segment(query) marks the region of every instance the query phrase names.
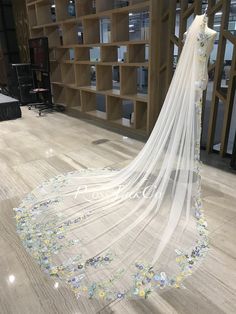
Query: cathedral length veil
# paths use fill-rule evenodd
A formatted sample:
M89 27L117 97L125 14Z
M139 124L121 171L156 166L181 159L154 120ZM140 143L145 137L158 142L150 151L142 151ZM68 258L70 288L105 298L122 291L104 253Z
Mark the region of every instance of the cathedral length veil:
M205 32L206 16L201 14L195 18L187 33L184 47L160 115L151 135L145 146L131 163L121 170L109 169L88 169L60 175L44 183L30 193L16 210L17 230L26 248L48 274L67 283L77 296L85 296L109 300L120 298L146 297L154 290L172 287L181 287L184 279L192 273L206 253L208 248L207 227L201 202L200 180L199 167L201 120L201 105L202 91L206 88L208 52L210 42Z

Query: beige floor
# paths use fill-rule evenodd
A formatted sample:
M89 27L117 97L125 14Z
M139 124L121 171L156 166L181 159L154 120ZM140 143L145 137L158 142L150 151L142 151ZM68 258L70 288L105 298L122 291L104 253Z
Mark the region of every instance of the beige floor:
M186 290L178 290L164 291L152 295L147 301L117 301L107 305L97 301L77 300L67 288L60 286L56 289L52 280L44 275L24 250L16 233L12 207L17 206L22 197L42 181L60 173L85 167L122 166L128 163L141 149L143 143L95 126L81 120L57 113L50 114L45 117L38 117L36 113L23 108L23 118L14 121L0 122L0 129L0 300L0 314L50 314L59 313L68 314L117 313L121 314L132 313L164 313L207 314L236 313L236 175L219 170L209 166L203 166L203 187L204 203L210 231L211 249L200 269L190 278L185 281Z

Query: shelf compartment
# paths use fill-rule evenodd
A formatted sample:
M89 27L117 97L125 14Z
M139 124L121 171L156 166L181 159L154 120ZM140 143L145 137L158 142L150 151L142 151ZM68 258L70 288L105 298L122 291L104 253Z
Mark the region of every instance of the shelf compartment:
M62 82L66 84L76 85L75 84L75 73L74 64L72 64L62 63L61 66Z
M96 9L94 6L94 1L92 0L77 0L76 3L76 16L79 17L86 15L92 14L95 13Z
M83 20L84 38L84 44L93 44L100 43L100 29L99 22L100 24L99 18L95 18L97 19L85 19Z
M75 71L76 77L76 85L79 87L86 86L90 86L91 84L91 66L86 64L77 64L75 65L76 73Z
M36 7L37 6L33 5L29 7L28 8L28 16L29 26L32 27L37 25Z
M106 96L102 94L96 94L96 110L98 111L106 114Z
M106 105L107 119L110 120L117 120L122 119L122 101L121 99L117 97L107 96L106 99Z
M131 1L119 0L113 0L113 8L115 9L127 7L130 5Z
M106 105L107 117L108 120L120 125L127 127L129 127L134 128L134 124L131 123L130 119L131 115L134 111L134 103L132 100L117 98L118 97L107 96L107 101Z
M95 93L91 93L83 90L81 92L81 101L82 111L85 112L92 111L96 110L96 95Z
M120 74L121 88L120 90L122 95L135 94L137 94L137 68L135 67L122 66L120 70Z
M101 58L101 48L99 47L91 47L89 53L89 60L92 62L99 62Z
M128 41L129 39L129 14L127 13L116 13L112 14L112 42L119 42Z
M146 66L132 66L132 64L127 65L123 64L120 68L121 91L121 95L137 95L139 94L143 95L147 94L148 88L148 63L146 68Z
M51 5L50 1L42 1L44 2L40 2L36 3L36 8L37 24L40 25L48 24L53 22L53 17L51 11Z
M112 66L108 65L98 65L96 66L97 84L97 90L99 91L108 90L112 89L113 85L112 84Z
M129 17L129 39L132 43L132 41L149 40L149 11L142 11L138 12L130 12Z
M60 104L65 105L66 103L66 99L65 88L62 86L57 85L52 83L52 88L53 102L56 104Z
M69 1L67 0L55 0L56 2L56 13L57 21L63 21L68 19L75 18L75 14L73 15L69 15L68 8Z
M113 2L115 1L109 0L110 1L106 0L96 0L96 11L97 13L109 10L112 10L114 5Z
M61 45L60 30L59 26L50 26L45 28L45 36L48 37L48 41L50 49L52 47L57 47Z
M90 48L88 47L78 47L80 48L75 48L75 60L78 61L89 61L90 59Z
M113 65L112 68L112 89L115 90L119 90L120 92L120 66L118 65Z
M83 44L83 32L82 25L77 23L65 23L62 25L63 43L65 45L70 45Z
M106 108L106 98L105 96L101 94L91 93L87 91L83 91L82 89L81 94L81 101L82 109L81 111L86 113L87 114L96 118L103 119L107 119Z
M102 46L101 49L101 62L117 62L118 60L118 51L117 46Z
M104 44L108 43L111 43L111 19L109 18L102 18L99 20L100 28L100 43Z
M128 48L127 61L131 63L140 62L145 62L146 50L146 45L142 44L136 45L129 44L131 45L128 45Z
M74 48L61 48L56 50L56 59L61 62L66 61L73 61L75 58L75 52Z
M65 92L66 98L66 103L68 107L81 107L81 104L80 91L75 89L69 88L67 86L66 90L66 94Z
M62 82L61 67L59 62L51 62L50 64L51 80L53 82L57 82L61 83Z
M143 3L146 3L148 1L144 0L131 0L129 1L131 6L132 5Z
M137 101L135 102L134 113L134 127L137 129L141 129L146 130L147 128L147 106L148 106L147 102Z
M49 51L49 60L51 61L55 61L55 63L57 59L56 50L54 48L50 48Z
M121 62L126 62L128 61L127 56L128 58L127 50L127 46L122 45L118 47L118 61Z
M38 28L36 29L30 29L30 37L32 38L43 37L44 35L44 28Z
M148 74L148 66L140 66L139 68L138 66L137 75L138 75L137 80L138 85L137 88L137 93L143 94L147 94L148 92L148 79L149 81Z

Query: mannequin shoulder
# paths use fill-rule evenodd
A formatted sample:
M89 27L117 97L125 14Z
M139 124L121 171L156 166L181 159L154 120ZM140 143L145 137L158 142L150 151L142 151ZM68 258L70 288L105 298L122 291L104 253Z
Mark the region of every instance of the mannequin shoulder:
M209 37L210 38L215 39L216 35L217 37L217 32L214 30L210 28L208 28L206 29L206 33Z

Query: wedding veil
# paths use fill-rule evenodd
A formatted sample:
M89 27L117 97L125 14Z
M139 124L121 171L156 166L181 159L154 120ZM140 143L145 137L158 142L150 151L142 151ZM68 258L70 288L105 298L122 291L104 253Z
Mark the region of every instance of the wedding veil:
M122 170L110 169L88 169L60 175L42 184L28 195L16 210L17 229L26 248L48 274L68 284L78 297L83 296L95 297L109 300L128 297L147 297L153 290L171 287L181 287L185 277L191 274L207 251L208 244L207 227L201 202L200 161L201 105L202 92L206 85L206 74L208 38L205 34L205 16L196 16L188 31L182 53L162 109L155 126L146 144L134 160Z

